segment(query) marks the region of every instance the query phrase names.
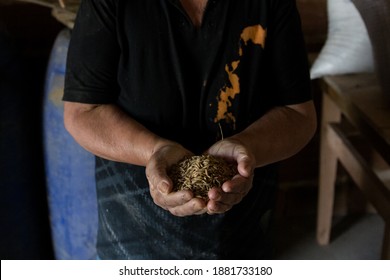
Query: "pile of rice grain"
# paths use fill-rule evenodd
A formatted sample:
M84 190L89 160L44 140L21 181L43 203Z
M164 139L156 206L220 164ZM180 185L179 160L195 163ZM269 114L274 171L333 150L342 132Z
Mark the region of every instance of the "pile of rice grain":
M197 198L198 197L207 198L208 191L212 188L217 187L221 187L224 182L230 180L233 176L237 174L237 167L233 164L228 164L225 160L209 155L203 155L197 156L186 157L170 169L169 175L173 182L174 186L174 191L185 190L191 190Z

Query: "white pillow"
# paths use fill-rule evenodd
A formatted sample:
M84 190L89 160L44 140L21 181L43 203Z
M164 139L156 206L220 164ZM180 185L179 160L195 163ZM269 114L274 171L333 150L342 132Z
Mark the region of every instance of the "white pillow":
M319 78L326 75L333 75L363 72L374 72L374 64L372 47L366 27L357 9L351 0L328 0L327 4L328 14L328 36L326 42L319 55L311 68L310 74L312 79Z

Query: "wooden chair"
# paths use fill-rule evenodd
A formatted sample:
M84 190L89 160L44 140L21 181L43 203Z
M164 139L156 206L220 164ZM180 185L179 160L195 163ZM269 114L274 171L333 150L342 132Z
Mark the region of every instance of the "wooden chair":
M317 240L320 245L327 245L330 240L335 192L335 186L338 163L342 165L356 185L384 220L385 224L385 230L382 248L382 259L390 259L390 105L384 98L377 80L374 74L352 74L348 75L330 76L325 77L320 81L323 94L321 134L320 161L319 196L317 226ZM364 155L354 143L359 140L360 146L364 145ZM347 129L341 120L346 120L347 124L354 129Z

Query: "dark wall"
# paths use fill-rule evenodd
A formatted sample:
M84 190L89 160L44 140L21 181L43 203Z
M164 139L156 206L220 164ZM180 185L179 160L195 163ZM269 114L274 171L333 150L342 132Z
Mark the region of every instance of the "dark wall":
M51 15L51 11L47 8L31 4L6 4L0 0L0 216L1 229L0 234L0 259L51 259L53 256L47 207L42 146L42 103L46 66L53 42L57 34L63 27Z
M316 187L318 179L319 153L319 129L306 147L296 155L282 162L280 172L280 178L281 184L285 187L311 186ZM302 27L304 34L306 43L306 47L309 54L309 61L313 62L316 56L320 51L326 40L327 36L327 0L296 0L301 17ZM312 91L314 102L316 106L318 119L318 127L319 127L321 108L321 93L317 79L312 82Z

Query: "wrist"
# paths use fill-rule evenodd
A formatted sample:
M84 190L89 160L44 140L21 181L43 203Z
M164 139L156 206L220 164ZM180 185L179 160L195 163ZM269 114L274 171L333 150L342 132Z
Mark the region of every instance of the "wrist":
M172 147L177 146L178 149L183 149L183 147L178 143L164 138L158 137L156 137L156 138L153 145L149 155L148 160L149 161L151 157L153 157L156 153L157 152L167 147Z

